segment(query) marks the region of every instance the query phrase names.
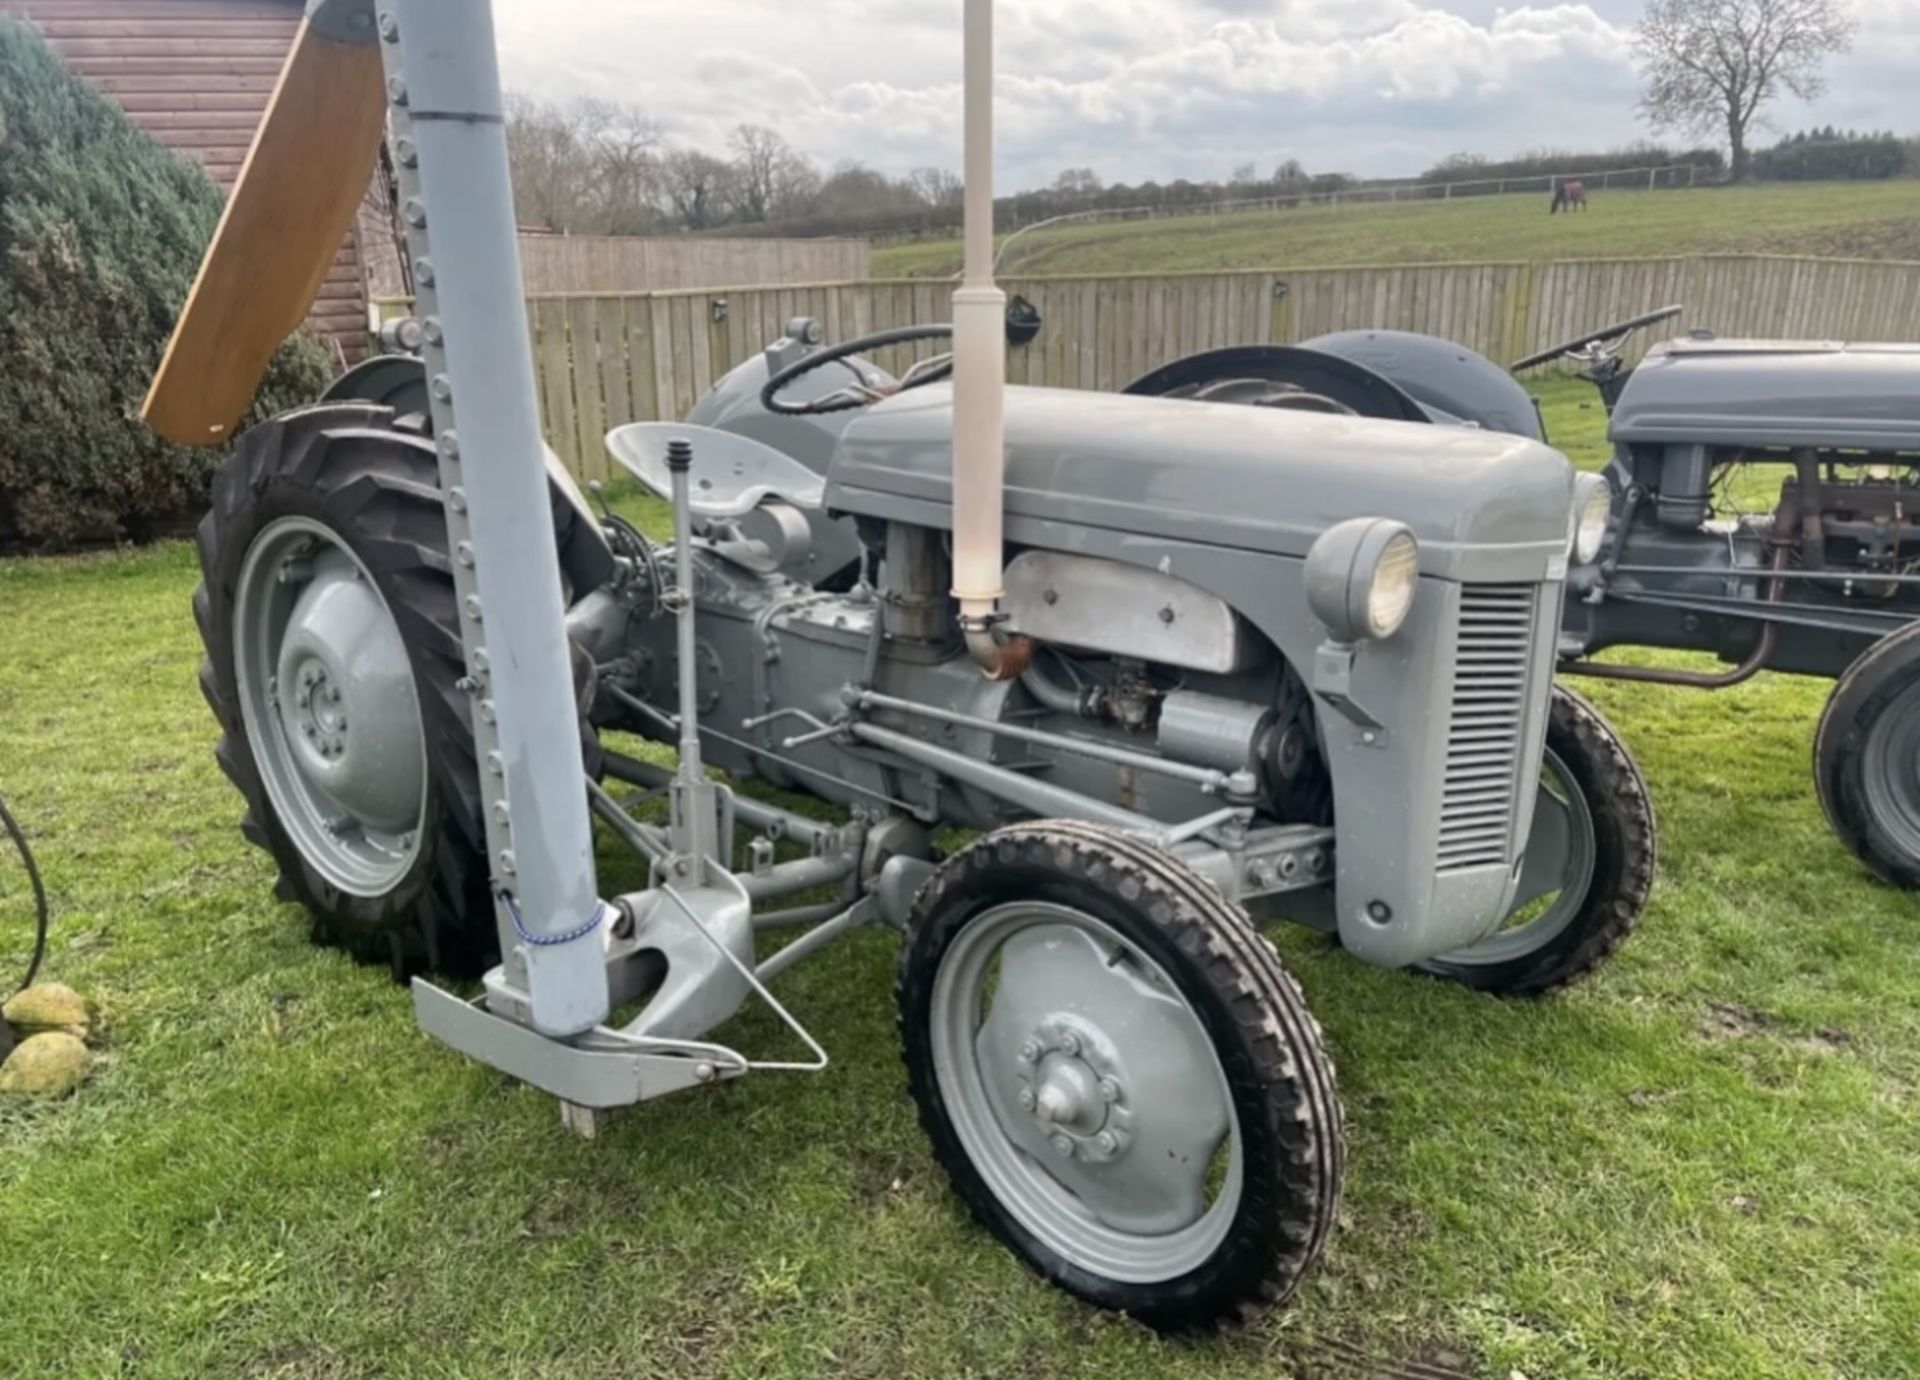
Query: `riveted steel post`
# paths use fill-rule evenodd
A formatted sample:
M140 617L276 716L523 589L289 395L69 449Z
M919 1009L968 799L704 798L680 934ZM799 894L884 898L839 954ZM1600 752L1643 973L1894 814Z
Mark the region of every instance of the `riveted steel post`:
M524 312L491 5L443 0L378 0L376 28L383 56L401 206L412 264L459 607L506 986L526 992L535 1030L561 1038L588 1031L608 1014L608 987L582 760L527 323Z

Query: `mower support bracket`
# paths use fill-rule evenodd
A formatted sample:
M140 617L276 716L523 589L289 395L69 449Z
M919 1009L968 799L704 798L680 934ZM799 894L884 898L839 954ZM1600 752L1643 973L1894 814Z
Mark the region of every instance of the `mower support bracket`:
M422 1030L456 1050L576 1106L600 1110L627 1106L676 1092L741 1076L749 1070L748 1059L727 1047L696 1042L637 1038L601 1025L574 1045L555 1040L415 977L412 985L417 1021Z

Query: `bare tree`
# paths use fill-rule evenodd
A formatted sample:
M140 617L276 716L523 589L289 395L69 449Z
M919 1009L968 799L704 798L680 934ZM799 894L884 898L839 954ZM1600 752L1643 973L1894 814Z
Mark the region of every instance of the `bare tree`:
M515 188L516 212L522 222L565 232L631 234L653 229L659 218L657 150L662 139L658 126L640 107L588 97L563 105L513 95L508 98L507 134Z
M699 150L675 149L661 159L662 186L676 216L685 229L693 231L704 230L724 221L730 200L735 194L735 169L725 161Z
M1642 111L1655 126L1704 134L1723 130L1730 146L1730 176L1738 182L1748 171L1748 133L1761 107L1784 93L1811 100L1826 89L1820 69L1823 58L1848 48L1855 26L1842 0L1651 0L1636 33L1634 51L1644 82Z
M1230 184L1235 187L1245 187L1257 184L1259 180L1258 170L1255 163L1250 161L1238 165L1234 168L1231 175Z
M639 107L618 103L594 102L591 106L593 121L589 132L593 155L592 197L594 228L600 233L616 235L642 234L657 227L661 177L658 152L663 138L659 124Z
M1086 195L1099 192L1103 185L1102 179L1090 167L1063 169L1055 180L1054 191L1077 195Z
M588 196L590 157L578 107L565 107L515 94L507 97L507 134L518 218L523 223L558 230L577 229Z
M962 178L951 170L934 167L921 167L908 174L907 183L926 206L933 209L950 209L960 205L964 196L964 184Z
M729 140L733 153L735 210L741 220L757 224L798 214L819 189L820 179L815 167L777 132L764 126L743 123L734 130Z

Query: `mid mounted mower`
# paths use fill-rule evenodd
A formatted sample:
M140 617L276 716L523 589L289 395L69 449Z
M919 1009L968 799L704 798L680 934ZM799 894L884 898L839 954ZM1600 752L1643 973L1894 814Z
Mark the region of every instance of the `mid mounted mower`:
M420 357L381 360L240 438L200 530L203 682L246 824L322 937L410 977L420 1026L447 1044L556 1096L569 1125L591 1133L600 1112L773 1069L824 1069L828 1056L770 987L791 965L866 924L902 931L897 998L908 1089L958 1196L1033 1268L1081 1297L1167 1328L1234 1320L1291 1294L1332 1231L1342 1178L1342 1121L1322 1033L1257 922L1284 916L1330 932L1358 959L1513 995L1548 992L1602 963L1636 922L1653 873L1653 820L1637 769L1598 713L1551 682L1568 571L1596 557L1607 492L1541 443L1496 432L1181 399L1005 387L1006 301L991 279L991 4L966 0L966 271L950 324L827 345L805 319L724 380L685 423L624 428L609 439L619 463L673 505L670 547L589 506L539 438L489 7L424 0L315 0L146 405L151 423L181 441L225 440L271 350L303 314L390 123L417 295ZM715 1035L757 996L811 1051L798 1063L753 1058ZM647 862L645 889L603 900L594 871L593 817ZM845 807L830 824L734 790L709 765ZM866 352L908 338L951 341L951 351L891 377ZM672 770L614 750L605 729L642 733L678 749ZM665 824L634 816L606 781L665 797ZM957 825L979 837L944 857L932 837ZM434 984L432 973L476 976L471 999ZM769 953L758 938L790 927L799 937Z

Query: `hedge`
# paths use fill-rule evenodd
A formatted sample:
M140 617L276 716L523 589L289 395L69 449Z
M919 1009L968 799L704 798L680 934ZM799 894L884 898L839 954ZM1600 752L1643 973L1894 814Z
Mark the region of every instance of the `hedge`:
M172 153L135 126L116 105L69 71L25 22L0 18L0 549L47 549L84 542L142 539L175 525L201 505L221 452L168 444L139 423L138 409L222 208L222 193L196 164ZM328 380L328 354L304 333L282 347L255 402L256 417L311 400Z

